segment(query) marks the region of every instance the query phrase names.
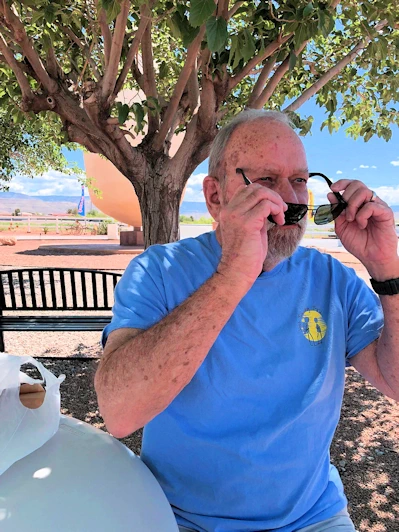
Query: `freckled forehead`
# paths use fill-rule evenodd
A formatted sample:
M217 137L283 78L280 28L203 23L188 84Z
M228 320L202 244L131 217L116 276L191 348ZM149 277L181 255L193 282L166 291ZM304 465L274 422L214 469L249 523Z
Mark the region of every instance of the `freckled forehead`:
M279 159L303 159L305 163L300 166L306 168L306 158L303 145L300 139L290 126L277 121L259 119L241 124L234 130L227 144L225 152L225 159L228 166L238 167L242 167L250 162L253 168L273 165L280 166Z

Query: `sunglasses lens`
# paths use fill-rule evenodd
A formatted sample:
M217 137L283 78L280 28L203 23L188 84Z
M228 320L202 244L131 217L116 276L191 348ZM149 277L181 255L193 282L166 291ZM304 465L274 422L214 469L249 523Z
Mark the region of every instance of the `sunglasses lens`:
M338 204L323 205L319 207L316 211L314 218L315 224L319 225L323 225L331 222L334 220L342 213L346 206L346 204L342 203L336 203Z
M297 204L287 203L288 208L285 212L285 225L293 225L299 222L306 214L308 210L307 205L301 204ZM276 223L271 215L268 218L269 222Z
M287 211L285 213L285 225L292 225L298 223L306 214L308 210L308 205L287 203L288 207Z

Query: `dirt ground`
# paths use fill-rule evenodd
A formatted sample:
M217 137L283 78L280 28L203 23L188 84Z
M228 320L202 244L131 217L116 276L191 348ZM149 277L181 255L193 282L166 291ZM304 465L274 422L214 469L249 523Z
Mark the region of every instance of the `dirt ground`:
M349 510L358 532L399 532L399 405L386 398L365 382L358 373L351 369L347 370L347 383L341 419L331 447L331 459L339 469L349 501ZM63 373L67 376L61 388L62 412L105 430L104 424L99 412L93 385L93 378L101 351L99 345L100 333L21 333L6 333L5 338L7 352L18 354L29 354L40 357L45 366L57 375ZM40 244L52 245L50 241L21 241L12 247L0 246L0 271L11 267L58 266L118 270L123 271L133 257L129 255L119 255L61 254L37 249ZM353 256L340 252L333 255L356 270L361 277L368 280L368 274ZM141 430L121 441L138 454L141 443ZM70 356L70 360L45 358L47 356ZM87 360L74 360L73 356L87 356ZM71 241L67 244L83 243Z

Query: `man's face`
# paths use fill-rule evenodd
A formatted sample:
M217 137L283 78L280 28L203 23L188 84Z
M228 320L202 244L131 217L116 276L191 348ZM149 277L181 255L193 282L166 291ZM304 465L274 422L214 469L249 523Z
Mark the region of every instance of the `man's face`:
M222 189L222 202L227 204L238 186L243 184L242 174L237 174L236 168L242 168L248 178L253 182L269 188L278 193L286 203L308 204L308 192L307 188L308 172L305 151L299 138L290 127L277 121L267 121L261 119L239 125L232 134L225 151L223 172L225 176ZM274 260L278 261L292 255L304 234L306 227L306 216L297 225L279 226L268 221L268 250L267 261Z

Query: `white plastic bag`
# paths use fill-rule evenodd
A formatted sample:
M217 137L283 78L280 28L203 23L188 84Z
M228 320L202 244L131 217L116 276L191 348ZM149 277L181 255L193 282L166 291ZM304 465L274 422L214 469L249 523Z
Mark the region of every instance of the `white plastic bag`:
M59 388L66 376L61 375L57 378L40 363L30 356L17 356L4 353L0 353L0 475L16 462L44 445L58 430L60 418L60 397ZM22 405L19 397L20 383L41 384L45 382L46 393L43 404L38 408L33 410ZM35 380L20 372L20 365L30 363L40 371L44 380Z

